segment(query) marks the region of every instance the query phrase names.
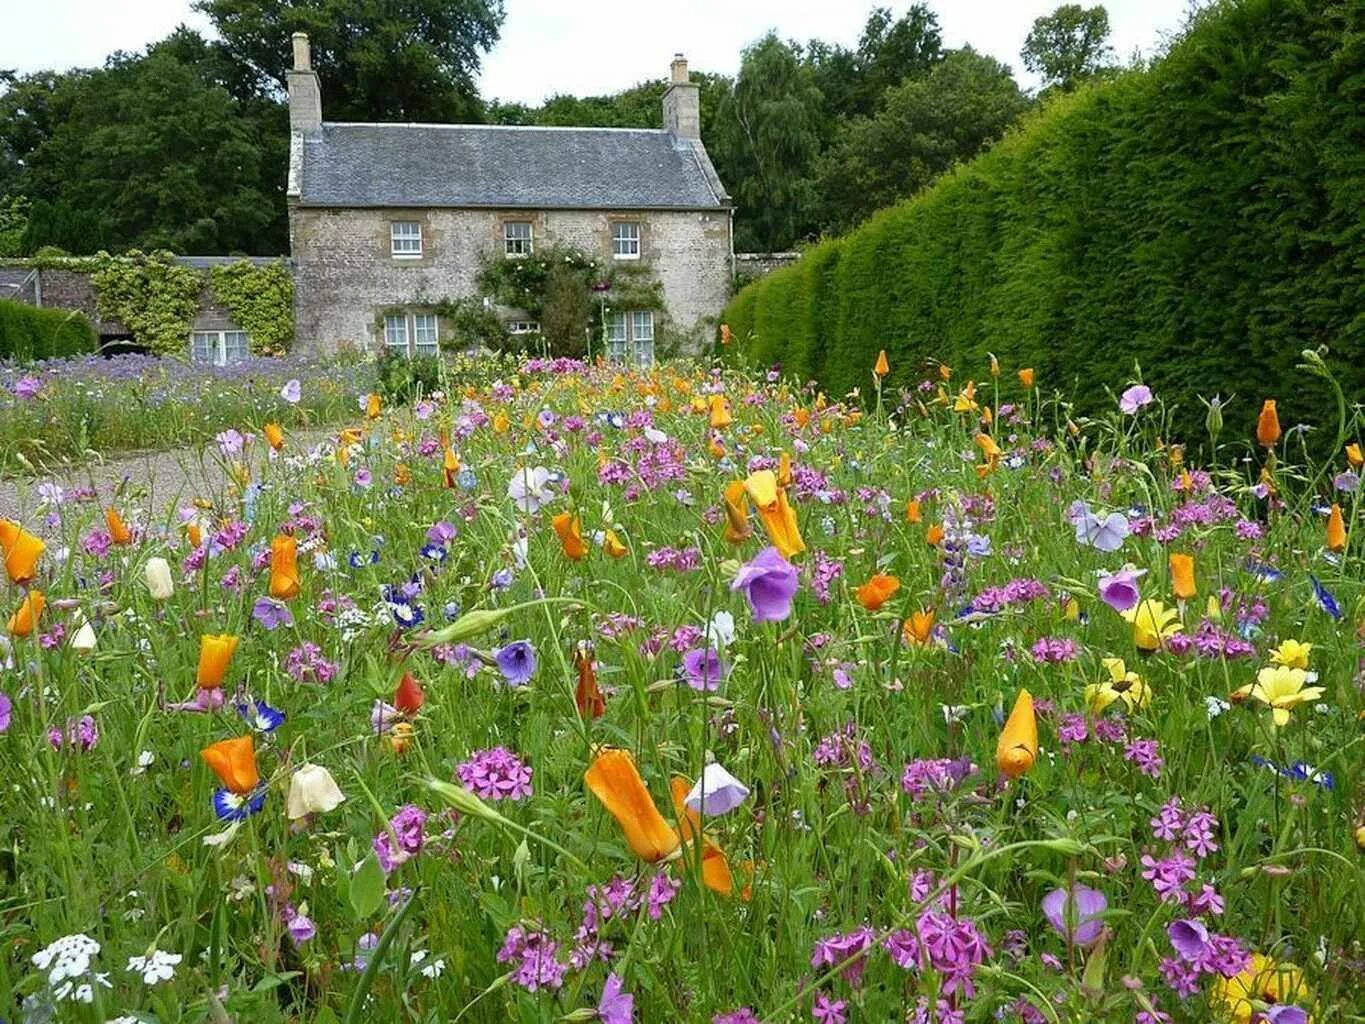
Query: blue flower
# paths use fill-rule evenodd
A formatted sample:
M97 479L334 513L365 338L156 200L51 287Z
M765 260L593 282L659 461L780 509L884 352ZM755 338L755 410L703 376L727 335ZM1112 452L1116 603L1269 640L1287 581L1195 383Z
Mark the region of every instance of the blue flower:
M494 658L498 669L509 686L517 687L527 684L534 674L537 664L536 652L532 644L527 640L519 640L504 646L495 653Z
M441 563L445 561L448 553L446 549L443 545L432 543L426 543L420 550L420 554L426 558Z
M448 621L454 621L460 617L462 610L460 603L456 601L450 601L445 604L443 610L443 614Z
M371 550L368 557L356 551L352 551L348 557L348 561L351 567L358 569L367 564L376 564L379 560L379 552L377 548Z
M263 808L267 792L266 787L262 786L243 796L225 788L216 790L212 798L212 805L217 818L226 821L240 821L260 812Z
M457 473L456 482L459 487L466 491L473 491L477 485L477 480L473 471L468 467L464 467Z
M1316 577L1310 574L1310 578L1314 591L1315 597L1322 610L1335 620L1341 620L1343 615L1334 597L1320 582Z
M1253 561L1248 561L1245 566L1252 574L1265 581L1272 582L1279 580L1283 577L1283 573L1276 569L1266 564Z
M258 699L251 703L242 702L235 705L238 712L247 724L256 731L263 733L271 733L286 721L286 715L281 711L272 707L264 701Z
M424 621L424 613L419 605L405 601L389 599L388 606L395 623L399 628L406 629L415 627Z

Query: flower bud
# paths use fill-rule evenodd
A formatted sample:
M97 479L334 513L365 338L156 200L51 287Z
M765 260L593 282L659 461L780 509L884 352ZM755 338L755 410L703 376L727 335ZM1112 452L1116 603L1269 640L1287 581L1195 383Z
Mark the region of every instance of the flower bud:
M326 813L336 808L346 799L329 771L321 766L306 763L296 771L291 779L287 800L287 815L290 820L298 820L310 814Z
M173 595L174 587L172 576L168 562L163 557L154 557L148 560L144 568L144 578L151 597L157 601L163 601L168 599Z

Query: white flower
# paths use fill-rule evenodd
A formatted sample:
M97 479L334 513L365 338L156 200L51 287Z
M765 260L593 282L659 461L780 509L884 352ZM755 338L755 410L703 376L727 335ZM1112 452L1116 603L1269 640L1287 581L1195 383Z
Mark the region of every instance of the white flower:
M287 801L287 816L292 822L311 814L326 813L340 805L346 798L327 769L318 765L304 764L292 775Z
M132 769L132 774L136 776L145 773L146 769L154 763L155 759L155 754L150 750L143 749L139 754L136 763L136 767Z
M520 510L527 514L536 514L542 506L554 500L555 494L550 485L555 475L543 467L537 466L530 468L524 468L516 472L509 481L507 493Z
M706 765L700 778L685 799L685 806L693 812L710 816L725 814L741 805L750 793L749 789L719 764L714 762Z
M421 968L421 974L428 978L435 978L440 976L444 970L445 964L443 959L438 958Z
M154 557L149 559L144 568L144 578L149 591L154 600L162 601L171 597L174 591L174 585L170 568L166 559L161 557Z
M1230 704L1226 701L1211 695L1205 697L1206 712L1210 721L1230 709Z
M96 649L97 641L95 631L82 612L78 608L73 617L73 622L78 626L69 641L71 648L78 653L88 653Z
M149 986L173 979L176 967L183 959L181 954L152 949L147 956L129 956L126 970L133 973L141 973L144 984Z
M735 623L733 615L727 611L718 611L712 617L707 627L706 638L709 645L719 650L724 650L735 638Z

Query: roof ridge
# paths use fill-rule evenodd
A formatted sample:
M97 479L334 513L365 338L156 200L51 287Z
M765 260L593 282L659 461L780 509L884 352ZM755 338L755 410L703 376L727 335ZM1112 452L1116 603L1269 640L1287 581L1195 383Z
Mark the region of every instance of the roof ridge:
M348 122L324 121L321 127L414 128L506 131L587 132L622 133L636 133L658 135L671 135L665 128L585 126L502 125L423 122Z

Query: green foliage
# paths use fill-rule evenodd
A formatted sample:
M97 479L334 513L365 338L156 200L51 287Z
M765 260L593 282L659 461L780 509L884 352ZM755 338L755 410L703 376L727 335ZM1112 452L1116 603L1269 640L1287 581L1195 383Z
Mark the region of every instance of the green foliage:
M285 265L278 261L259 266L247 260L213 267L210 276L214 296L230 313L234 322L248 333L253 350L256 354L281 355L288 350L294 335L293 310L293 279Z
M1107 43L1110 27L1108 13L1102 5L1084 8L1078 4L1063 4L1051 14L1036 18L1021 51L1021 57L1027 69L1040 75L1049 86L1058 86L1067 92L1073 90L1079 82L1108 65L1113 50Z
M171 253L163 252L147 254L134 250L116 258L101 253L90 279L95 292L97 310L101 319L118 321L130 330L139 342L158 354L183 356L205 281L200 272L175 262Z
M22 242L28 223L31 207L26 197L15 196L8 198L0 197L0 257L15 257L22 253Z
M310 36L313 64L321 80L327 117L332 120L466 122L481 112L474 82L481 53L496 43L503 16L501 0L389 0L381 5L368 0L199 0L193 6L211 19L230 52L264 80L283 89L292 60L290 34L301 30Z
M480 298L471 296L453 300L448 300L434 304L433 309L440 321L450 332L448 337L442 339L442 343L451 342L454 349L461 351L484 348L497 350L505 343L507 336L501 321L494 312L486 308Z
M540 316L542 339L549 352L555 355L577 356L585 352L592 319L594 305L590 300L590 294L581 275L568 263L555 263L551 267L545 283L544 299Z
M781 361L811 371L832 394L866 386L879 348L891 354L891 385L911 385L935 358L956 366L964 377L983 375L990 351L1008 368L1034 366L1041 386L1073 395L1084 413L1110 402L1101 386L1121 387L1140 363L1144 380L1178 409L1176 423L1190 433L1203 413L1195 395L1238 394L1228 414L1228 431L1248 433L1261 396L1277 397L1285 422L1327 423L1336 413L1327 389L1294 372L1302 348L1324 345L1348 395L1365 394L1365 283L1359 273L1365 254L1359 211L1365 203L1365 166L1358 141L1365 135L1365 12L1357 5L1278 0L1239 0L1209 9L1151 72L1130 74L1059 97L982 157L956 169L918 197L879 212L857 230L741 291L724 314L737 339L730 349L758 362Z
M440 389L441 366L438 358L431 356L417 356L410 359L402 350L386 348L377 361L377 379L380 392L387 402L401 404L411 402L420 396Z
M97 343L95 332L86 318L80 312L38 308L10 300L0 300L0 361L28 362L70 356L94 351Z

